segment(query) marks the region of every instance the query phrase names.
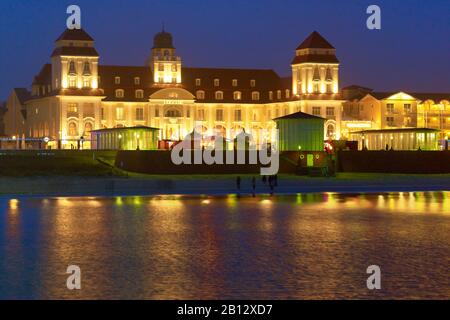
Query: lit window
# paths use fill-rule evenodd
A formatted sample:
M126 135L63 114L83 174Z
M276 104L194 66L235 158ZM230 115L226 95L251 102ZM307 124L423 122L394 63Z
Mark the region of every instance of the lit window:
M312 110L312 114L316 116L320 116L321 114L321 107L313 107Z
M172 72L177 72L177 66L178 65L174 64L172 66Z
M233 79L232 81L232 85L233 87L237 87L238 85L238 80L237 79Z
M197 113L198 113L198 120L200 121L204 121L205 119L205 114L204 109L199 109Z
M158 67L158 71L162 71L160 72L164 71L164 66L161 62Z
M218 79L214 79L214 85L215 87L219 87L220 85L220 80Z
M85 62L83 66L83 75L88 76L92 75L91 74L90 62L89 64L89 62Z
M77 124L74 122L70 122L68 128L68 135L73 137L74 136L78 136Z
M76 82L76 78L74 77L69 77L69 88L76 88L77 84Z
M217 109L216 112L216 121L223 121L223 109Z
M251 80L250 82L250 86L253 87L257 86L256 85L256 80Z
M239 121L238 122L242 121L242 114L241 110L237 109L239 110L235 110L234 114L235 116L235 121Z
M78 113L78 104L76 103L69 103L67 106L67 112L70 114Z
M215 94L215 99L218 100L223 100L223 92L221 91L217 91Z
M394 104L392 104L390 103L386 105L387 112L390 113L394 113Z
M205 98L205 92L203 91L197 91L196 95L197 97L197 99L202 100L206 99Z
M255 91L256 92L252 92L252 100L255 101L259 100L260 98L260 93Z
M86 122L85 125L84 132L84 136L90 137L91 133L92 129L93 131L93 126L91 122Z
M90 86L90 79L88 78L84 78L83 81L83 87L85 88L89 88Z
M140 77L135 77L134 80L134 84L136 85L140 85Z
M123 120L124 118L124 108L122 107L117 107L116 110L116 120Z
M197 78L195 81L196 85L197 86L201 86L201 79Z
M335 115L335 111L334 107L327 107L326 109L326 113L327 117L333 117Z
M74 61L70 61L69 64L69 69L68 74L71 75L76 75L76 68L75 63Z
M388 126L393 127L394 125L394 117L386 117L386 121Z
M124 98L124 90L120 89L117 89L115 92L116 99L117 98Z
M286 99L290 98L290 90L286 89L285 94Z
M234 100L240 100L242 99L242 95L241 92L237 91L233 93L233 96Z
M166 112L166 117L177 118L181 117L181 112L175 109L171 109Z
M136 108L136 120L139 121L143 121L144 119L144 109L142 108Z
M115 84L117 84L117 85L121 83L121 78L119 77L115 77Z
M277 99L281 99L281 90L278 90L277 93Z
M144 98L144 94L143 90L136 90L135 95L136 98L138 99L142 99Z
M407 113L411 113L412 110L411 105L412 104L405 104L404 107L404 112Z
M269 94L269 100L273 100L273 91L270 91Z

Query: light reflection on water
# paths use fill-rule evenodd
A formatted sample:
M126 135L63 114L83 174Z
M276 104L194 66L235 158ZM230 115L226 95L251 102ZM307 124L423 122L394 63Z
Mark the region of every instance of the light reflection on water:
M168 196L162 197L66 198L34 198L0 199L0 298L16 299L96 298L196 299L411 298L450 298L449 266L450 192L430 193L406 193L347 195L331 193L257 198ZM382 268L382 291L370 293L366 288L366 268L374 263ZM82 270L82 291L66 290L66 267L78 264Z

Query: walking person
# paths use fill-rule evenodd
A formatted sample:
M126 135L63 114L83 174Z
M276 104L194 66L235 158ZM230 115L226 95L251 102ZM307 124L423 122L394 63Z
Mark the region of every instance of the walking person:
M270 195L273 196L274 192L274 183L273 176L269 176L269 183L270 191Z
M240 176L238 176L236 182L236 184L238 192L238 196L240 195L241 185L241 180Z
M257 196L256 195L256 179L254 176L252 179L252 185L253 197Z

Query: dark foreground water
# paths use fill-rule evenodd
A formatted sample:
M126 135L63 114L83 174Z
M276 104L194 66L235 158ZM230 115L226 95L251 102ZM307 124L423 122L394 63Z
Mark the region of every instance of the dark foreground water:
M0 199L0 299L104 298L109 299L230 299L401 298L450 298L450 192L366 195L313 194L270 198L202 197L53 198L45 199L38 198ZM368 265L379 265L382 272L382 291L369 291L366 286ZM81 268L82 290L70 292L66 286L68 265L77 265Z

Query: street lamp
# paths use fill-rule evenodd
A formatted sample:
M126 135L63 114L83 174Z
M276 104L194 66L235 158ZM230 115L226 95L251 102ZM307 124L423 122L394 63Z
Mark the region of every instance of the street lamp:
M122 134L120 134L118 135L119 143L119 150L123 149L122 148Z

